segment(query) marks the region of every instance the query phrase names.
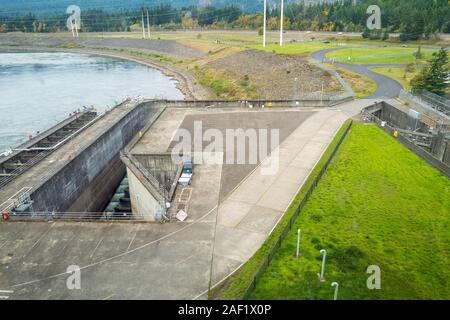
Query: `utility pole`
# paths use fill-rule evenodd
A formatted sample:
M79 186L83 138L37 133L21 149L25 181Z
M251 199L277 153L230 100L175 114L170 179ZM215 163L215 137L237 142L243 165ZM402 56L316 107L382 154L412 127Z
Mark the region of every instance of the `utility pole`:
M267 10L267 0L264 0L264 14L263 31L263 47L266 47L266 26L267 12L266 14Z
M144 16L144 12L142 8L142 20L141 24L142 23L143 39L145 39L145 31Z
M283 46L283 30L284 14L284 0L281 0L281 13L280 30L280 46Z
M151 33L150 35L150 29L149 16L149 12L147 8L147 22L148 32L148 36L149 40L150 38Z

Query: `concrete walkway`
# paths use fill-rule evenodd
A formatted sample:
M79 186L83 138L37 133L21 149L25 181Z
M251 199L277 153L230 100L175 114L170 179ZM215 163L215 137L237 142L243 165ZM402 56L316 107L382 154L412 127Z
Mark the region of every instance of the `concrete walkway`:
M266 175L258 168L232 192L230 196L219 206L215 236L212 277L213 283L217 283L249 259L262 244L281 218L289 206L341 126L348 117L342 112L335 110L317 112L294 131L270 157L279 157L279 171L274 175Z

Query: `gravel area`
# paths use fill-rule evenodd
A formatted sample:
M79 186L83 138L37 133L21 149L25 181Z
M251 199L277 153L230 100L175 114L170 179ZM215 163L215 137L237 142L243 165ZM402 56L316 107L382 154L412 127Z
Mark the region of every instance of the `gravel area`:
M303 96L308 92L319 96L323 87L325 93L339 92L341 88L337 81L327 73L314 66L309 63L307 58L295 56L281 55L255 50L246 50L208 63L209 66L215 69L229 74L236 79L242 79L246 76L250 78L250 83L256 90L260 99L297 99Z

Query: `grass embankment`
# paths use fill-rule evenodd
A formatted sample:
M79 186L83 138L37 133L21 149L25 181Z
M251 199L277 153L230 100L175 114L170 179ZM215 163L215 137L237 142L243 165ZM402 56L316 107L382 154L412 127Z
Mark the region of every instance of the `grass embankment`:
M378 68L372 68L371 70L373 71L394 79L401 83L403 87L407 90L411 90L411 83L410 83L413 78L421 72L417 69L413 72L405 72L405 68L401 67L380 67Z
M413 62L423 63L432 57L432 53L436 50L426 49L422 49L421 51L423 55L422 59L417 61L414 54L419 50L416 48L390 47L366 47L360 48L345 49L331 52L327 54L327 58L342 62L353 64L407 64Z
M211 88L216 96L223 99L228 100L251 99L257 99L257 94L254 88L250 85L248 76L239 80L235 80L226 74L205 66L198 67L196 64L193 69L193 73L202 85Z
M430 166L377 127L355 123L330 166L291 231L275 254L271 263L259 280L251 298L256 299L332 299L334 290L330 285L334 280L340 284L339 299L447 299L450 294L449 284L450 276L449 264L450 260L450 184L448 178ZM369 276L366 272L368 265L378 265L381 269L381 290L368 290L366 284ZM326 249L328 253L325 276L326 282L320 282L318 276L321 266L321 249ZM298 228L302 229L301 256L298 260L294 258ZM230 283L230 288L239 287L238 283Z
M338 143L347 128L351 124L349 119L338 132L333 140L305 182L288 209L278 224L257 252L238 270L226 280L211 291L209 298L226 300L231 299L240 299L255 276L258 269L278 240L283 231L290 222L291 218L295 215L296 210L311 186L325 164L332 151Z
M336 70L343 80L351 87L354 92L354 96L357 98L362 98L370 95L376 92L378 88L377 83L373 80L369 78L356 73L352 72L348 70L342 69L330 64L325 64L326 67L331 69Z
M110 50L122 52L125 52L134 56L146 58L156 63L174 65L191 72L196 76L200 84L211 89L217 97L225 100L254 99L257 97L256 92L249 82L249 78L244 78L236 80L225 74L208 67L206 64L207 58L203 58L199 61L195 60L184 60L176 59L172 56L156 54L145 51L125 49L114 49L106 47L97 47L94 49L103 50ZM216 50L209 55L211 56L220 54L222 50Z

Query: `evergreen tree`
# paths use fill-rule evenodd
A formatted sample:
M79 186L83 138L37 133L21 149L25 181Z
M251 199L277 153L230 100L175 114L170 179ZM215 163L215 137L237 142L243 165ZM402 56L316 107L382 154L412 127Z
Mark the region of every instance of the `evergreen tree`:
M444 96L449 85L449 76L450 72L448 56L448 52L446 48L442 48L439 52L433 54L433 57L429 63L422 71L418 76L414 78L411 82L413 89L423 89L431 92L441 96Z

